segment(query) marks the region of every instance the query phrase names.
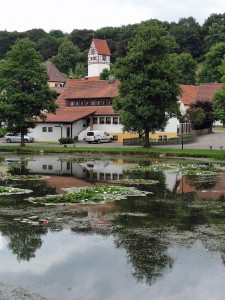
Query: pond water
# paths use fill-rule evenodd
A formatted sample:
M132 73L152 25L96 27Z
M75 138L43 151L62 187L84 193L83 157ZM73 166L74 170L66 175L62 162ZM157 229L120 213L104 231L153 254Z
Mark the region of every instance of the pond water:
M77 299L88 300L164 299L168 300L205 299L225 299L225 163L204 161L189 159L154 159L135 157L104 156L98 157L89 155L81 156L66 156L48 155L24 156L1 154L0 159L0 189L11 188L17 189L0 193L0 299L65 300L73 300ZM149 193L145 195L135 196L98 203L55 205L34 204L26 199L66 193L64 188L79 187L98 187L104 185L125 185Z

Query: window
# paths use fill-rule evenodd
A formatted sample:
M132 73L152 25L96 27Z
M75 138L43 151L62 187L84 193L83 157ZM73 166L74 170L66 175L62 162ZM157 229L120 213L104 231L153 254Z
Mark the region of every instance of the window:
M86 106L89 106L89 101L86 101Z
M164 135L163 137L163 141L167 141L167 135Z
M118 117L113 117L113 124L118 124Z
M106 117L106 124L111 124L111 117Z
M106 180L111 180L111 174L107 173L106 176Z
M106 55L102 55L102 61L106 61Z
M113 174L112 177L113 175L113 180L118 180L118 174Z
M71 107L75 106L74 105L74 101L71 101L70 104Z
M47 127L43 127L42 130L42 132L47 132Z
M79 106L79 101L76 101L76 106Z
M96 104L96 103L93 99L91 102L91 106L95 106Z
M104 124L105 122L104 117L100 117L100 124Z
M112 100L108 100L108 105L112 105Z
M47 169L47 165L43 165L42 167L44 171L45 170Z
M102 180L104 180L104 173L100 173L99 175L99 179Z
M52 165L48 165L48 170L53 170L53 166Z
M48 127L48 132L53 132L53 127Z
M162 137L161 134L158 138L158 141L162 141Z
M97 117L93 117L93 124L98 124L98 118Z
M101 103L99 99L97 102L97 106L100 106Z
M106 101L104 99L102 102L103 107L105 104L106 106Z

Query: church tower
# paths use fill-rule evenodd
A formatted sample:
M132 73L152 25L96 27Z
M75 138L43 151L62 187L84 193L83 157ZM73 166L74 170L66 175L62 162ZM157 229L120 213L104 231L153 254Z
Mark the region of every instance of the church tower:
M99 76L103 69L107 69L110 70L110 58L111 54L106 40L95 39L93 38L89 49L88 56L88 77L94 77Z

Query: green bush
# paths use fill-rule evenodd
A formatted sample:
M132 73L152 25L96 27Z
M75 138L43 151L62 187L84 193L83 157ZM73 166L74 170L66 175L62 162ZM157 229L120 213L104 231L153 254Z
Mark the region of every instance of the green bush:
M0 128L0 137L4 137L7 132L7 129L5 128Z
M74 140L72 138L68 137L63 137L58 140L60 144L73 144L74 142Z

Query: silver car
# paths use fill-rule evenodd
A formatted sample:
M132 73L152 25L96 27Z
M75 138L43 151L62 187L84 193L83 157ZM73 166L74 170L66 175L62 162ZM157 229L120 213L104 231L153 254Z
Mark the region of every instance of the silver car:
M21 141L21 134L19 133L14 134L12 133L8 133L4 136L4 140L8 143L18 142L19 144ZM30 136L25 135L24 138L24 139L26 143L30 143L34 142L34 138Z

